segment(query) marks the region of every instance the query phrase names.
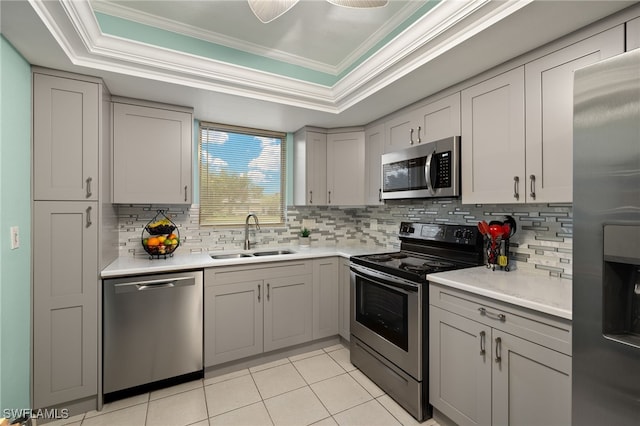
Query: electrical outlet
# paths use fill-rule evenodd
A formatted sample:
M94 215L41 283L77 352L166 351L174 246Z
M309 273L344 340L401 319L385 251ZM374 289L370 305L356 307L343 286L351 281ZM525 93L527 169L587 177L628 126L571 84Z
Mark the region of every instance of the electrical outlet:
M20 244L19 232L19 228L16 226L10 228L11 245L11 249L15 249L19 248Z

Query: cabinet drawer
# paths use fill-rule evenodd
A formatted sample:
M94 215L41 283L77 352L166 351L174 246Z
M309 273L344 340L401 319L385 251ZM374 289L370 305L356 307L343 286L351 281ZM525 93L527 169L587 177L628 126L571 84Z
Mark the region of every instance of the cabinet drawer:
M221 285L231 283L274 278L294 276L298 275L311 274L313 270L312 261L288 261L284 262L272 262L261 264L251 264L232 266L211 268L205 269L205 286Z
M429 290L430 304L497 329L536 343L564 354L571 355L571 346L572 334L571 325L569 321L534 311L462 291L431 283Z

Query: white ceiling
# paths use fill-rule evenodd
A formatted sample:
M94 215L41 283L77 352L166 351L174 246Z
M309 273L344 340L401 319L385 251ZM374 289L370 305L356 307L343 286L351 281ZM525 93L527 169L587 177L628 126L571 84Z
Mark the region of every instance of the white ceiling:
M192 106L197 119L283 131L294 131L302 126L339 127L365 124L420 99L635 3L628 1L527 1L446 0L396 37L333 85L327 86L260 69L261 65L240 67L232 61L189 54L102 33L89 3L83 1L49 0L44 2L2 0L0 4L1 32L31 64L102 77L112 94ZM284 61L316 71L338 74L414 12L419 2L393 2L385 8L367 11L349 10L319 0L303 1L272 23L261 25L243 1L165 1L100 1L94 8L108 14L125 17L212 43L225 45L273 60Z

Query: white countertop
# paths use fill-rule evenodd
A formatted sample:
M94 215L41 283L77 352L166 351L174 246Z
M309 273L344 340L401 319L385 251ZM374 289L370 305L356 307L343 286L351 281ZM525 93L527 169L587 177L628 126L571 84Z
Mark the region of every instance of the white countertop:
M551 277L526 270L517 269L509 272L488 269L484 266L427 275L429 281L494 299L566 319L572 320L572 280Z
M301 247L297 245L282 247L262 247L247 251L240 250L230 251L217 251L209 253L180 253L180 247L172 257L151 260L146 256L121 256L108 265L101 273L101 278L110 278L130 275L149 274L163 272L172 272L182 270L206 268L220 266L261 263L277 261L285 261L316 258L320 257L339 256L347 258L354 255L390 252L395 250L389 248L361 245L342 245ZM219 254L248 253L284 249L290 250L294 253L281 255L248 257L229 259L212 259L211 255Z

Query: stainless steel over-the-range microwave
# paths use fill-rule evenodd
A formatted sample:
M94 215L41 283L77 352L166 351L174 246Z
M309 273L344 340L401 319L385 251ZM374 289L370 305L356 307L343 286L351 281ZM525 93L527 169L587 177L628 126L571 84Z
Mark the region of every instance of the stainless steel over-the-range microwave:
M382 155L382 199L401 199L439 197L456 197L460 195L460 137L456 136L428 143L424 143L399 151L388 153Z

